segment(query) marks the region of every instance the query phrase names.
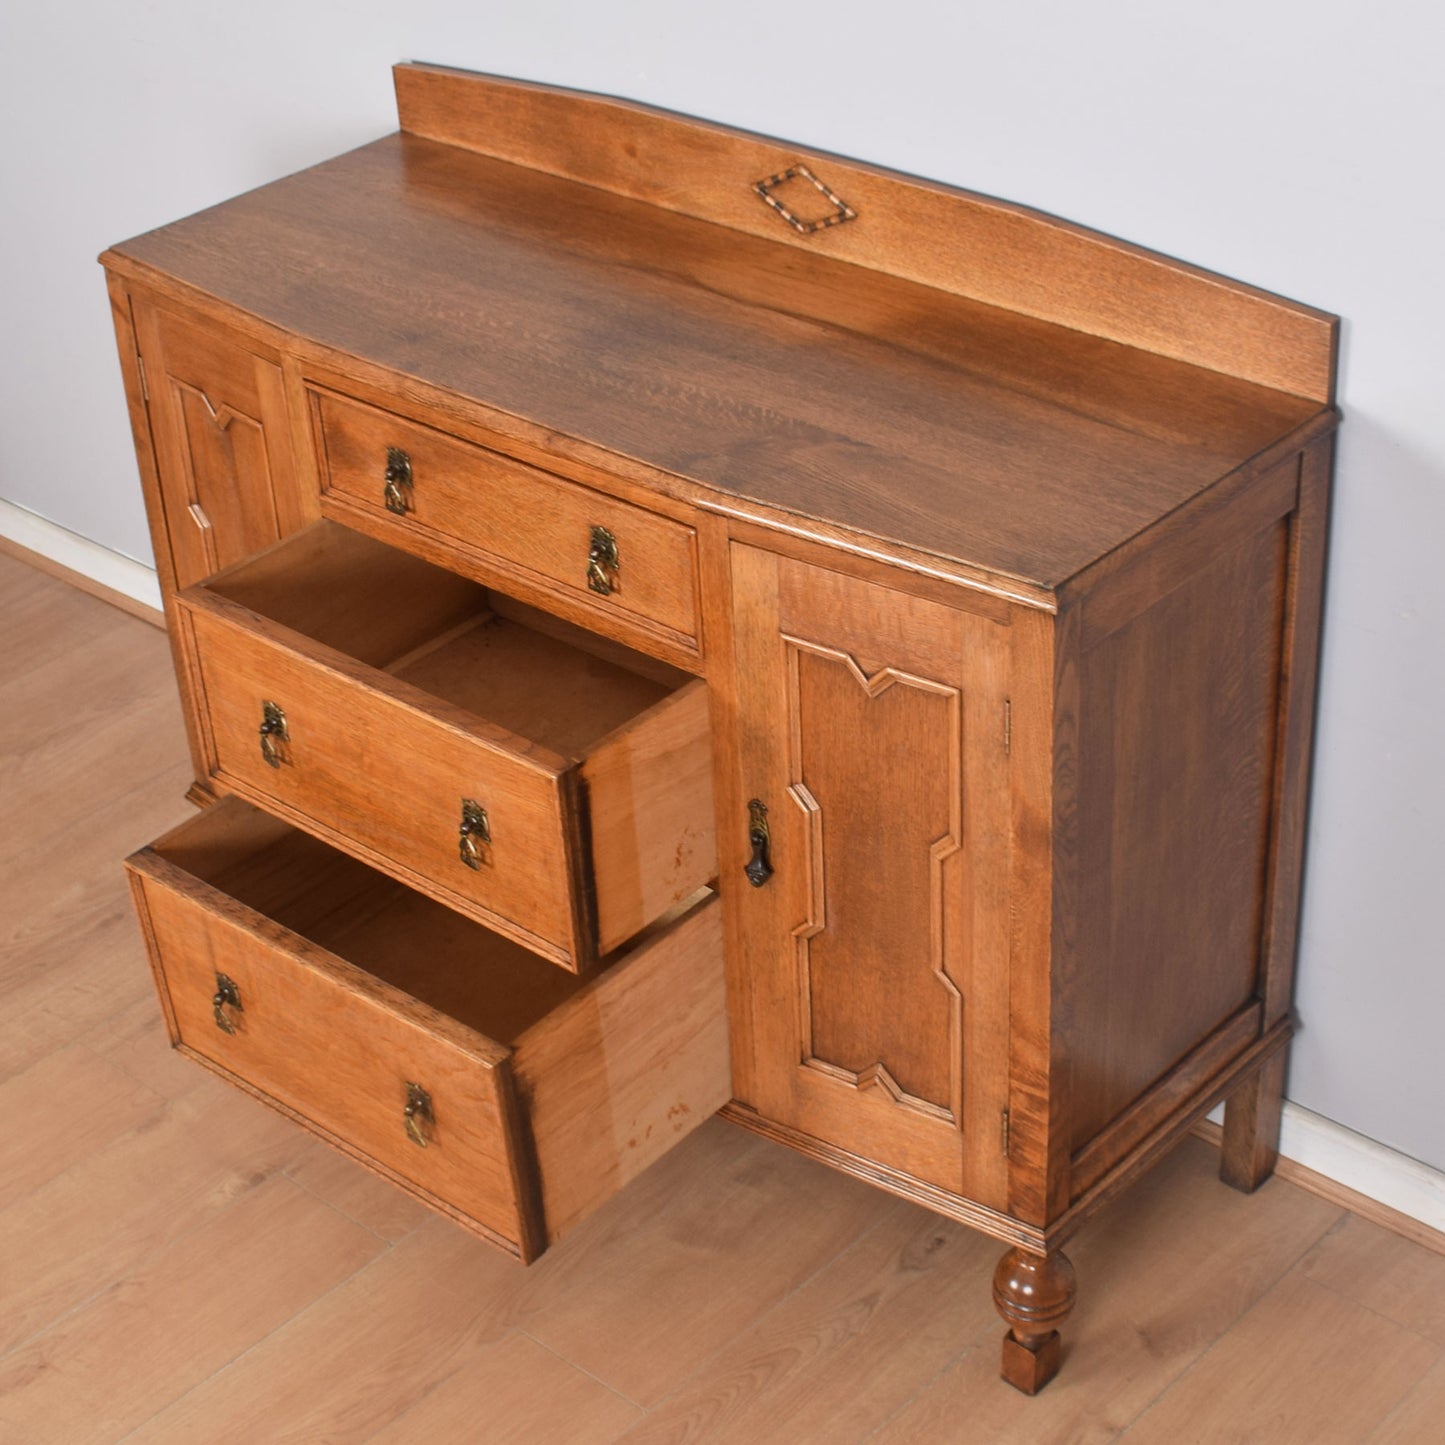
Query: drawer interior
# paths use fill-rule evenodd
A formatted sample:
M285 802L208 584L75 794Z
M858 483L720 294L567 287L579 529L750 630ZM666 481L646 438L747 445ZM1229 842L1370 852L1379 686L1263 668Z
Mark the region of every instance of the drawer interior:
M188 874L496 1042L511 1047L529 1029L588 985L577 975L549 966L528 950L269 815L237 802L211 809L152 846L152 850Z
M493 592L469 580L337 524L321 521L252 559L207 579L205 590L402 681L569 760L580 761L603 739L693 680L687 673Z

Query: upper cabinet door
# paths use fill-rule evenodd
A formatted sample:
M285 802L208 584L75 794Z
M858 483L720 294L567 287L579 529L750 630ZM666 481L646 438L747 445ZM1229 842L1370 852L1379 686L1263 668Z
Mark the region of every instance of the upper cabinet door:
M734 974L734 1036L739 1100L771 1120L920 1180L999 1208L1007 1202L1003 1122L1008 1083L1010 825L1007 624L734 543L731 550L737 702L734 803L744 815L719 824L734 840L733 867L763 851L773 874L759 885L731 880L741 946ZM766 847L737 846L765 823Z
M275 542L298 524L295 475L281 367L245 348L236 337L211 323L196 323L168 310L137 301L134 307L137 341L145 372L149 411L164 517L178 589Z

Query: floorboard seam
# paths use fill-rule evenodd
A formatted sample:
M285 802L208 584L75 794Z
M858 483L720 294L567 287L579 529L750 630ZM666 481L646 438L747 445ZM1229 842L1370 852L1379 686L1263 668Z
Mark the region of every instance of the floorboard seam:
M677 1382L672 1389L647 1410L648 1417L681 1394L689 1386L725 1351L743 1336L761 1325L816 1278L820 1274L861 1244L884 1223L884 1217L880 1216L846 1245L820 1264L765 1310L753 1316L750 1321L722 1342L689 1373Z

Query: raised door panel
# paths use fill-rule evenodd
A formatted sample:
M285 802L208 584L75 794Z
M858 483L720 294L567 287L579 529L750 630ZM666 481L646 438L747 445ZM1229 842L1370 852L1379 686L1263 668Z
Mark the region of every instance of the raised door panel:
M278 364L252 352L226 331L139 301L135 307L137 340L143 363L164 519L178 589L272 544L300 521L282 372Z
M1000 1119L1007 1102L1009 793L1006 744L1008 628L991 620L745 546L732 547L739 773L736 796L764 804L772 876L760 887L737 890L741 928L741 1100L768 1119L946 1190L1001 1207L1006 1193Z

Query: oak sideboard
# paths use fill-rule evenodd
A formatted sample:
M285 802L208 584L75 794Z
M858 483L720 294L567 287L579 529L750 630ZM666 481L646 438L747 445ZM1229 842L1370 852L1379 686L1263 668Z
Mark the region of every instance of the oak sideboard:
M174 1045L496 1245L530 1261L713 1113L999 1239L1004 1378L1031 1393L1052 1377L1075 1289L1068 1238L1223 1100L1223 1178L1248 1191L1273 1169L1288 1046L1334 428L1336 318L1028 209L624 101L411 63L395 69L400 132L105 252L111 304L195 772L196 817L128 860L134 894Z

